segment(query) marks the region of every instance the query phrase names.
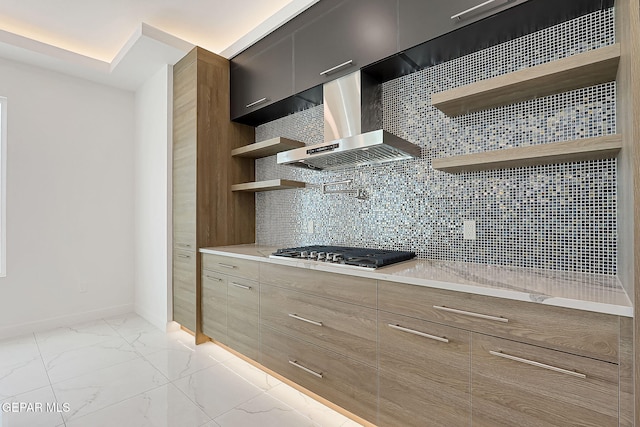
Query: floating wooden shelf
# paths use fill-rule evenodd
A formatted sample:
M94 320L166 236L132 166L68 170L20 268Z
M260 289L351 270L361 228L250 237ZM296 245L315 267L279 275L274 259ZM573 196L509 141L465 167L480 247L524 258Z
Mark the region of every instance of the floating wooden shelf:
M306 184L303 182L281 179L274 179L272 180L260 181L237 184L231 186L231 191L254 192L265 191L280 190L298 188L304 188Z
M615 157L622 147L622 136L618 134L605 136L521 147L511 148L445 158L433 159L432 164L433 168L439 170L451 173L467 172L494 169L500 169L547 164L562 163L609 158Z
M237 148L231 151L231 155L237 157L254 158L258 158L270 156L282 151L303 147L305 143L281 137L277 137L264 141L258 142Z
M523 101L607 82L615 80L620 56L620 44L615 44L554 61L474 83L438 93L432 94L432 105L449 116L457 116L471 112L487 109Z

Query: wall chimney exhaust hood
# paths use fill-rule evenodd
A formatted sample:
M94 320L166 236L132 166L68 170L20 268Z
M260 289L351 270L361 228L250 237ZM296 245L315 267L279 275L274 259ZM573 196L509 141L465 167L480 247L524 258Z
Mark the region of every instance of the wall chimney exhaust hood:
M382 129L382 112L381 85L359 71L327 83L323 87L324 125L324 143L299 148L283 152L277 153L277 163L317 170L332 170L361 165L376 164L419 157L421 152L420 147Z

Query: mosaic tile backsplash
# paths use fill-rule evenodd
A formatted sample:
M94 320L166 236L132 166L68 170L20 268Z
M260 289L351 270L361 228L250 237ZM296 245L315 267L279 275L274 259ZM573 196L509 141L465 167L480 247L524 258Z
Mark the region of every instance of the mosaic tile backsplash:
M305 189L257 193L256 243L281 247L312 244L331 244L416 251L419 258L461 261L612 275L616 273L616 159L457 174L450 174L431 169L432 158L603 135L615 133L615 82L452 118L431 106L430 94L615 43L613 9L590 14L509 42L414 73L383 84L384 128L422 147L422 158L373 166L364 166L331 172L313 171L277 165L275 156L256 160L256 180L287 178L309 183ZM257 142L282 135L312 145L323 141L323 108L319 106L256 127ZM345 194L322 194L320 183L351 179L350 188L363 188L369 197L364 201ZM476 220L477 240L464 240L463 220Z

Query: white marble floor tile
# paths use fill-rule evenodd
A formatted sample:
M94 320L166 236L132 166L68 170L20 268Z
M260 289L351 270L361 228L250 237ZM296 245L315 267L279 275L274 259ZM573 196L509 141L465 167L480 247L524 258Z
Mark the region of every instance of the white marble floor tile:
M166 384L168 380L146 360L139 358L64 381L52 385L59 402L69 403L71 411L63 415L65 422L101 409L162 385Z
M56 354L73 349L96 344L118 336L117 332L102 320L99 320L74 326L57 328L49 331L35 333L36 340L42 355Z
M240 376L258 387L264 391L266 391L282 383L281 381L259 369L245 361L237 357L235 357L224 362L224 365Z
M61 413L63 408L57 404L54 394L50 385L32 391L15 396L2 402L3 406L9 404L25 404L30 405L22 410L18 407L16 412L12 411L0 410L0 426L5 427L51 427L60 425L64 422Z
M281 384L269 390L267 393L271 396L294 408L305 416L312 420L316 424L320 426L344 426L350 419L293 388L286 384L282 383ZM360 426L357 423L352 426Z
M50 385L49 379L45 370L42 359L39 357L29 359L10 365L0 367L0 401L7 398Z
M199 427L211 419L180 391L171 384L166 384L106 408L67 422L66 427L195 427Z
M104 319L106 323L110 325L114 329L122 336L128 336L146 332L163 332L143 318L134 313L129 313L124 315L112 317Z
M197 348L196 350L188 351L170 349L148 354L144 356L149 362L167 377L171 381L190 375L196 372L207 368L216 364L220 363L211 356L205 351L201 351Z
M216 418L215 421L222 427L315 427L312 421L277 399L263 393L259 396L234 408L230 411Z
M191 335L181 330L167 333L161 331L149 332L143 332L124 337L140 354L144 355L160 351L169 349L185 351L191 351L195 349L195 338Z
M262 393L262 390L255 386L244 380L221 364L218 364L184 378L172 382L212 418L216 417L253 398Z
M124 362L138 358L139 355L130 344L120 337L116 337L100 343L89 346L73 349L54 355L45 355L43 358L47 372L52 383L60 382L75 377Z
M34 334L29 334L23 336L1 340L0 341L0 367L4 366L13 365L20 362L41 356L35 339Z
M201 351L205 351L215 359L220 362L224 362L238 357L216 344L212 342L208 342L198 345L196 348Z

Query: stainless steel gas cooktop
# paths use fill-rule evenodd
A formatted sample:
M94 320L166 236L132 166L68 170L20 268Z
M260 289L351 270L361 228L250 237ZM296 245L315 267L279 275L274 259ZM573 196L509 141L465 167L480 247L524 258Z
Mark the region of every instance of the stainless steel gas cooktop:
M270 256L272 258L289 258L302 259L332 264L362 267L369 269L373 269L399 262L409 260L415 257L415 253L408 251L397 251L393 250L361 248L337 246L318 246L309 246L279 249Z

